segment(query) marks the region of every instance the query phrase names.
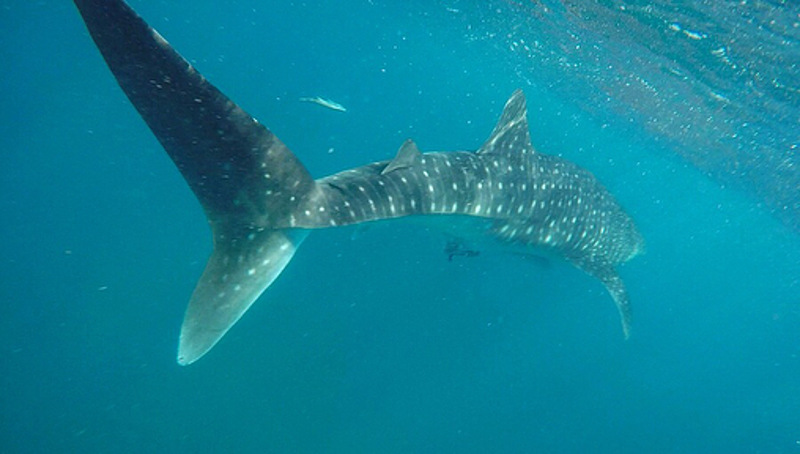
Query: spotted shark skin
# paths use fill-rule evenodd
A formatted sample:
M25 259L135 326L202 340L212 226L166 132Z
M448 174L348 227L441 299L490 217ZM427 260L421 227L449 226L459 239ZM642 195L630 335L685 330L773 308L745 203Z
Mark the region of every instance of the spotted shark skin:
M559 256L603 282L620 312L625 338L629 335L631 315L627 292L615 268L643 251L643 240L631 218L591 173L564 159L539 153L531 146L524 94L518 90L511 96L490 138L475 152L420 152L414 141L406 141L392 160L377 162L314 180L293 153L271 132L215 88L122 0L74 0L92 37L122 89L172 159L205 210L212 232L214 249L187 307L178 346L178 364L191 364L209 351L277 278L309 232L314 230L410 216L464 216L481 220L486 237L524 249L544 251Z

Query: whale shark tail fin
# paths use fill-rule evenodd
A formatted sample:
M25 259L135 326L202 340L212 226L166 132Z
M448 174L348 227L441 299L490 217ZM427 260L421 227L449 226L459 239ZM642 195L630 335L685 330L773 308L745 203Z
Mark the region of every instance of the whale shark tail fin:
M191 299L182 328L178 358L180 364L189 364L207 352L239 318L282 271L305 236L304 232L291 229L293 213L301 203L319 194L319 188L309 173L294 155L276 136L228 98L201 75L127 5L122 0L74 0L94 41L122 89L167 152L202 205L211 226L214 243L213 253Z
M231 241L215 242L214 250L193 293L186 311L180 335L177 362L182 365L188 365L200 358L214 346L282 272L307 234L307 230L286 229L278 230L267 230L243 232Z

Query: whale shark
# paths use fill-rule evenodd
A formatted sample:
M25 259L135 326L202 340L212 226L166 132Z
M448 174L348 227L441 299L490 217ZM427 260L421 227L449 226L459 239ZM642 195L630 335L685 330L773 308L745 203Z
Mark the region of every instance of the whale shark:
M177 362L188 366L206 354L280 275L310 231L405 217L465 217L475 221L477 233L499 244L558 256L601 281L618 308L625 338L630 334L631 312L626 288L616 268L643 251L644 243L635 223L606 188L588 171L564 159L539 152L531 145L525 96L519 89L511 95L492 133L476 151L421 152L413 140L404 141L394 157L316 179L279 138L210 83L122 0L74 0L91 36L121 88L182 174L207 216L213 239L213 252L191 296L180 331Z

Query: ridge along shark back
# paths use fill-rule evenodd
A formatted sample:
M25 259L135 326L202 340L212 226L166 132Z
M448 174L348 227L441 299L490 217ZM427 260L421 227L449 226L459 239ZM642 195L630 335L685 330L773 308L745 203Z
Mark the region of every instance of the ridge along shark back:
M462 215L486 220L486 235L502 243L552 252L603 282L618 307L625 337L629 336L631 315L626 289L615 267L642 252L644 243L632 220L592 174L568 161L534 151L530 141L524 94L518 90L510 97L492 134L477 152L421 152L411 140L405 142L392 160L373 163L316 180L278 138L208 82L122 0L74 0L90 34L125 94L170 156L203 207L211 228L215 248L191 297L181 330L177 361L184 366L196 361L212 348L280 274L311 230L414 215Z

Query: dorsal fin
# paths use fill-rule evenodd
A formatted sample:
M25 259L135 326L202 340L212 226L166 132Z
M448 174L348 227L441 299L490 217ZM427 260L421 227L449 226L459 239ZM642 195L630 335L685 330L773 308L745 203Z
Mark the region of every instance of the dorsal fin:
M505 106L502 114L490 137L476 153L482 154L495 153L501 154L514 153L533 153L526 114L527 110L525 97L521 89L517 89L510 97Z
M417 162L421 156L421 153L413 140L407 139L400 147L394 159L381 171L381 175L384 175L399 169L411 167Z

